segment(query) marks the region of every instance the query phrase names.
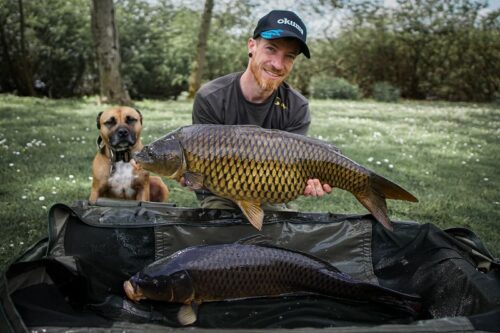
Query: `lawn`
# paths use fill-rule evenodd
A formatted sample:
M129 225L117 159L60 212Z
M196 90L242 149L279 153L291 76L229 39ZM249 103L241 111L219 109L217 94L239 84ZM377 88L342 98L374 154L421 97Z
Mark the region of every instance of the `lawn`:
M345 155L401 185L420 199L419 203L388 201L389 215L393 220L410 220L422 223L433 223L443 228L460 226L470 228L480 236L497 258L500 254L500 109L494 105L411 101L392 104L369 101L313 101L311 105L313 119L310 135L330 142L338 146ZM71 204L76 200L88 199L91 183L91 162L96 151L97 130L95 121L97 113L106 107L95 105L95 99L58 100L23 98L0 94L0 159L1 163L0 208L0 268L46 234L48 209L55 203ZM191 104L187 101L157 101L147 100L136 103L144 116L143 142L147 143L177 127L191 122ZM336 189L331 195L321 199L299 198L293 204L303 211L367 213L350 193ZM171 191L171 200L179 206L198 206L193 193L166 179Z

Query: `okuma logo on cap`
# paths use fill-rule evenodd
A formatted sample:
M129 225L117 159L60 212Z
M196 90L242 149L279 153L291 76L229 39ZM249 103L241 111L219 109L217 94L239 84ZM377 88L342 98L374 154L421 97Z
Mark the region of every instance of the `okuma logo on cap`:
M299 24L298 24L294 21L290 20L286 18L280 18L282 19L278 19L277 22L279 24L286 24L295 27L303 36L303 30L300 26Z

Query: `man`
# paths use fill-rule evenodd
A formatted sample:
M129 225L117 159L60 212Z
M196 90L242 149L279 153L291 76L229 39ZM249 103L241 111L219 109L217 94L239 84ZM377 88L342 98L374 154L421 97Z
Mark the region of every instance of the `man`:
M310 124L310 112L307 99L284 82L291 71L296 58L301 52L310 59L310 53L306 42L307 30L301 19L292 11L273 10L259 20L252 37L247 42L249 60L246 70L242 73L233 73L214 80L202 86L195 96L193 108L193 124L257 125L265 128L282 130L306 135ZM198 191L197 196L202 208L218 208L222 209L235 207L231 201L217 197L206 191ZM319 179L310 179L304 191L304 195L315 196L321 196L332 191L328 184L320 184ZM284 207L268 206L263 209L281 209Z

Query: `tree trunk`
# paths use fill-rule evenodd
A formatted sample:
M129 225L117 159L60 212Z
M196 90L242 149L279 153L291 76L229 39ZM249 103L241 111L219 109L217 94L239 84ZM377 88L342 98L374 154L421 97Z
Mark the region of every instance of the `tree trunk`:
M2 52L1 54L5 63L7 73L4 73L4 76L2 78L1 84L3 84L5 89L4 91L11 91L16 89L18 85L17 77L14 73L13 63L11 59L10 52L10 45L7 41L5 30L5 24L3 18L0 22L0 43L2 46Z
M193 98L196 93L201 85L201 80L205 63L207 44L207 42L214 3L214 0L206 0L205 3L201 24L198 37L198 42L196 52L196 56L191 66L191 73L188 81L189 85L189 97Z
M30 61L30 57L26 49L25 32L25 22L23 0L18 0L19 15L20 33L20 56L18 60L14 60L14 68L18 75L17 84L18 94L26 96L36 96L36 92L34 88L34 83L32 62Z
M120 70L121 62L118 35L115 21L113 0L92 0L91 6L92 32L96 53L99 72L100 90L100 96L101 102L105 103L125 105L131 105L132 103L127 90L124 85L121 77Z

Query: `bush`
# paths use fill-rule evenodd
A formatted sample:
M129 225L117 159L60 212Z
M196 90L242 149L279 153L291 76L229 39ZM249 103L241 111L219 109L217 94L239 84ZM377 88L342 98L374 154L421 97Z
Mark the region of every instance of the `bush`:
M360 95L358 86L350 83L346 80L342 78L334 78L321 76L313 79L311 85L312 97L319 99L348 99L355 100L359 99Z
M378 82L374 84L373 89L373 98L378 101L385 102L396 102L399 100L400 96L400 89L394 86L387 82Z
M500 105L500 91L496 91L493 95L491 100L493 104L498 105Z

